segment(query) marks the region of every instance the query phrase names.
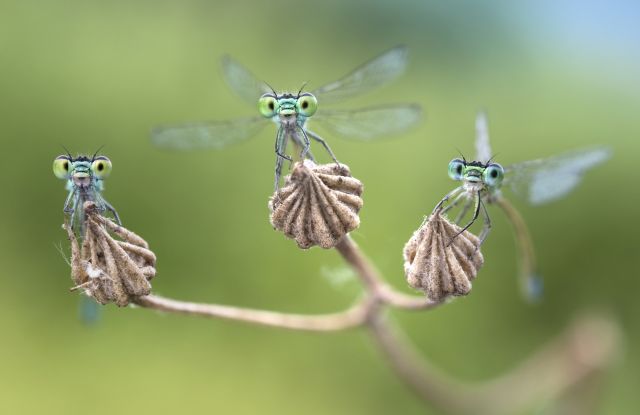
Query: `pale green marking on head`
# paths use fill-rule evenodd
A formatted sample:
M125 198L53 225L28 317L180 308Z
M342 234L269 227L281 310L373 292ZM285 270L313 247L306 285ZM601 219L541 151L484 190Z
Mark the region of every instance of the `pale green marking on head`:
M258 102L258 108L262 116L266 118L271 118L277 115L287 116L298 115L305 117L309 117L315 114L318 105L316 97L309 93L303 93L296 96L289 94L285 94L278 96L268 93L261 96Z
M478 162L469 162L459 159L454 159L449 163L448 170L449 176L454 180L459 181L463 181L471 183L481 183L490 188L497 188L501 185L504 175L504 169L499 163L491 163L485 164Z

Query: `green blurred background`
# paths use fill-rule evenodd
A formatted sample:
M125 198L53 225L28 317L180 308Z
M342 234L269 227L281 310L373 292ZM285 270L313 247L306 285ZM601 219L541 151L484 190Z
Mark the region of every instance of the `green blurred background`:
M155 291L176 298L304 313L331 312L348 306L358 294L358 285L335 252L316 249L302 252L269 225L267 203L272 187L274 131L265 129L257 138L224 151L180 154L159 151L149 145L148 132L155 124L243 116L256 113L226 87L220 75L219 58L228 52L278 89L293 89L308 80L311 89L334 79L391 46L407 43L412 54L408 73L396 83L344 105L413 101L424 105L428 120L404 137L367 144L328 137L334 151L366 185L362 224L353 236L395 286L406 291L401 258L402 247L423 217L452 185L445 170L458 149L472 155L475 111L482 107L488 109L493 146L500 162L507 164L593 144L608 144L615 152L613 160L589 173L582 185L566 199L535 209L515 200L532 229L545 282L545 300L532 307L519 298L516 281L517 264L511 230L499 211L493 208L494 229L484 248L486 262L470 296L432 312L392 314L432 362L461 379L480 381L508 370L552 337L583 311L603 310L619 320L625 332L624 355L605 381L602 414L634 414L638 412L639 360L637 225L640 90L639 7L635 2L533 1L343 1L305 2L281 1L0 1L0 6L0 119L2 127L0 270L0 413L108 414L117 412L275 414L430 414L391 372L362 331L322 335L258 328L235 323L166 315L147 310L104 307L100 323L88 327L78 319L78 296L70 293L69 268L57 248L69 249L61 227L65 185L51 173L51 162L66 146L73 152L93 153L101 144L115 166L105 194L128 226L145 237L159 257Z

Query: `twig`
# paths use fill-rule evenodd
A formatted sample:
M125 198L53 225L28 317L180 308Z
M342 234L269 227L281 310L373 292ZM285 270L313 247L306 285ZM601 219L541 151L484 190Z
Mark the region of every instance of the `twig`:
M368 323L370 333L398 376L421 398L447 413L465 415L490 415L511 414L529 408L537 402L557 399L583 382L593 380L593 375L599 373L610 364L617 352L619 337L618 328L611 322L601 318L587 318L575 323L564 333L544 347L517 368L498 378L478 384L467 384L452 379L427 363L401 333L380 315Z
M468 384L453 379L430 365L395 327L385 320L383 311L388 306L408 310L432 309L444 303L402 293L388 285L354 241L347 235L338 242L336 249L356 272L365 288L364 296L351 307L343 312L321 315L300 315L213 304L204 304L179 301L152 295L137 298L133 301L140 306L166 312L232 320L260 325L301 331L330 332L365 326L395 372L421 399L447 413L459 415L490 415L511 414L530 407L539 400L557 399L575 389L584 382L591 382L610 362L615 355L619 339L617 328L612 322L601 319L590 319L576 323L519 367L498 378L478 384Z
M364 323L372 301L369 297L365 296L350 308L342 312L322 315L300 315L214 304L206 304L180 301L166 298L155 295L149 295L133 300L136 304L142 307L153 309L160 311L213 318L233 320L260 325L294 330L315 331L319 332L338 331L360 326Z
M424 296L414 296L405 294L398 291L393 288L385 282L376 269L364 255L356 244L349 235L345 235L335 248L352 267L355 271L367 289L382 302L389 305L397 308L417 310L434 308L444 303L442 302L429 300Z

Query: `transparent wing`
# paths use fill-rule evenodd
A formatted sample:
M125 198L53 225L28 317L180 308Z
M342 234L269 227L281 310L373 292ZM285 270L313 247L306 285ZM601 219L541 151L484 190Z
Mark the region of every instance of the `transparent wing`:
M320 103L333 102L349 98L366 92L383 85L393 80L403 73L407 65L408 49L402 45L389 50L358 67L352 72L340 79L336 81L319 88L312 92L318 99Z
M262 94L272 91L268 85L255 77L249 70L229 56L222 57L222 66L224 78L233 91L250 104L255 106Z
M343 137L366 141L380 137L403 132L414 126L420 121L422 112L420 106L413 104L373 107L348 111L333 111L327 110L317 114L312 119L330 132Z
M575 151L544 159L528 161L510 166L505 169L505 182L517 193L524 197L531 203L535 205L547 203L564 196L579 184L585 172L610 158L612 150L602 147Z
M487 117L485 111L480 111L477 113L475 126L476 130L476 138L475 142L476 150L476 156L475 160L485 163L489 161L493 155L492 152L489 140L488 123Z
M159 147L177 150L210 149L218 149L223 148L231 144L239 142L249 138L256 134L267 124L264 118L256 117L243 119L215 122L200 122L169 126L162 126L157 128L152 131L151 136L152 143Z

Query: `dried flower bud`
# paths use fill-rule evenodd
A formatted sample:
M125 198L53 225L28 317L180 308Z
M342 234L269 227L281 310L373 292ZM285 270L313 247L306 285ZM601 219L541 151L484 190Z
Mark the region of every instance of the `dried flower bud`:
M334 247L342 237L359 226L359 218L358 213L363 204L361 196L363 189L362 183L351 176L349 169L346 165L332 163L324 165L317 165L309 159L295 164L291 174L285 178L285 185L270 199L271 222L275 229L282 231L287 236L295 240L300 248L306 249L316 245L326 249Z
M83 290L85 294L93 298L102 305L112 302L119 306L127 306L133 297L148 295L152 289L149 280L155 276L156 271L155 267L156 257L142 238L101 215L93 202L86 202L84 206L85 216L85 232L81 249L71 226L66 222L63 227L67 231L71 246L72 256L71 260L72 272L71 276L76 285L71 290ZM121 239L115 240L112 233Z
M479 269L483 264L483 257L480 251L480 240L474 235L467 231L461 232L462 228L450 222L437 211L432 214L428 219L413 235L404 247L405 273L408 282L411 287L424 291L429 299L438 301L450 296L468 295L472 287L471 281L475 278Z

